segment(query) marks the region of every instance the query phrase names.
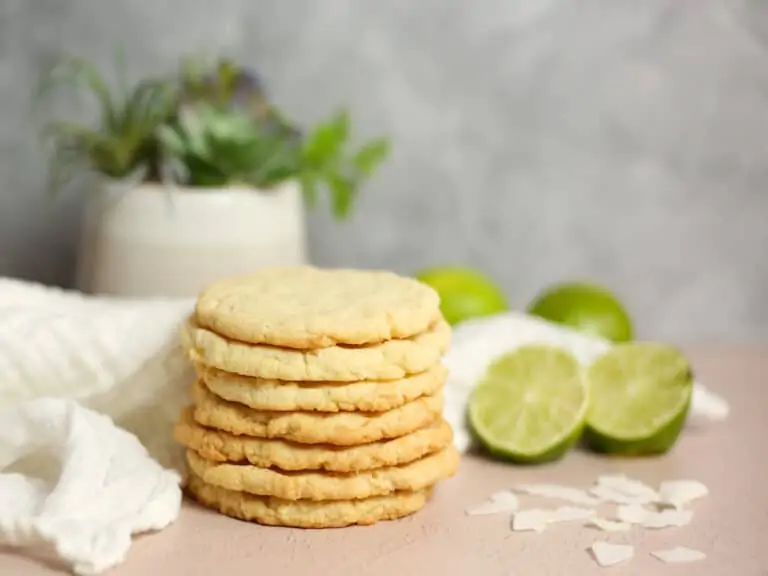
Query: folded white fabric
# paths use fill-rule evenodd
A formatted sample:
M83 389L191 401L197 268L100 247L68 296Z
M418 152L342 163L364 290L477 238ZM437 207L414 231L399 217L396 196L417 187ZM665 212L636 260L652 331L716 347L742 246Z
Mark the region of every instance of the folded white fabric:
M177 518L181 500L178 471L183 467L182 451L172 441L172 426L187 398L185 394L192 380L192 372L178 345L178 324L191 309L191 301L130 301L93 297L8 279L0 279L0 542L23 547L46 545L78 574L94 574L123 561L134 533L163 528Z
M79 574L96 574L123 561L131 543L132 534L164 528L178 516L181 501L180 478L176 472L163 469L148 453L134 436L116 427L108 417L89 410L70 400L45 398L27 402L0 414L0 469L5 470L0 476L0 543L16 546L48 545Z
M89 296L15 280L0 278L0 410L42 397L75 399L87 407L108 415L119 425L137 435L153 456L166 466L177 468L183 464L179 452L167 437L180 408L187 400L187 391L194 375L180 348L178 333L180 322L193 308L190 300L126 300Z
M453 332L451 349L444 361L450 372L445 392L446 402L446 418L453 425L456 445L464 451L470 446L471 440L465 417L466 403L471 390L493 359L502 354L528 344L539 343L558 346L570 351L582 364L587 365L609 349L611 345L608 341L597 338L518 312L509 312L490 317L467 321L456 327ZM729 407L726 401L708 390L699 382L695 382L689 425L695 425L704 421L723 420L728 416Z

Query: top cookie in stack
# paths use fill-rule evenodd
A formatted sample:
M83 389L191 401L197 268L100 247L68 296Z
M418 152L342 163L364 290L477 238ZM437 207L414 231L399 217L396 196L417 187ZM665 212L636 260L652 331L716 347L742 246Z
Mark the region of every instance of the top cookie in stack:
M442 387L448 372L439 362L449 345L451 330L440 314L438 294L424 284L389 272L303 268L269 269L251 275L224 280L203 291L181 335L199 377L193 386L194 406L185 410L176 428L176 438L188 447L189 489L198 500L225 513L266 524L319 527L365 524L410 514L423 506L434 484L455 472L459 456L453 447L451 429L442 418Z

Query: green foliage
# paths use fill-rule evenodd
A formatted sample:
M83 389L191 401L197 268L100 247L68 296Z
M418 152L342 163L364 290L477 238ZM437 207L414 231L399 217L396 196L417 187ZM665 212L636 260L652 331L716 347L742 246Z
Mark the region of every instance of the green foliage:
M68 87L88 91L94 97L100 114L95 128L70 122L52 121L45 126L42 136L52 147L50 183L55 189L63 186L76 175L78 168L84 167L112 178L119 179L128 177L140 169L157 171L154 131L171 117L176 103L176 90L172 83L161 79L151 79L139 82L129 94L121 96L114 95L101 75L90 63L77 59L67 59L59 64L43 77L38 90L38 98L47 97L53 89Z
M207 103L201 103L193 107L182 107L174 121L159 127L157 134L164 158L175 160L177 165L185 167L185 174L179 174L177 179L187 185L195 187L220 187L243 184L264 189L269 189L300 172L295 144L267 131L244 112L223 110Z
M309 206L315 206L320 189L330 193L332 213L340 220L348 216L360 187L388 156L389 146L385 139L373 139L355 150L350 147L350 119L346 112L340 112L302 136L266 98L259 77L227 60L208 66L189 60L183 61L178 75L172 78L152 78L141 81L130 92L114 95L99 72L88 62L69 58L44 77L40 95L45 96L54 88L70 86L87 92L95 98L100 114L95 127L63 122L48 122L43 134L53 145L51 164L52 185L57 188L66 184L82 167L116 180L138 175L149 181L171 181L202 190L242 185L268 190L287 180L296 179L301 185Z
M310 202L314 201L317 189L324 185L331 191L333 213L340 219L347 216L351 208L360 183L372 174L389 152L388 142L383 139L377 139L369 142L357 151L351 152L348 149L350 122L347 112L340 112L326 122L319 124L315 129L303 142L300 153L300 163L302 167L302 181Z

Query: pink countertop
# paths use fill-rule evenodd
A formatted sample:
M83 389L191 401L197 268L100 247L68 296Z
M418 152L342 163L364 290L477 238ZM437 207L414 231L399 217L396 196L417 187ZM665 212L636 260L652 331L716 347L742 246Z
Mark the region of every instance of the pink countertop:
M178 522L161 533L138 538L125 564L108 573L112 576L209 576L217 572L227 576L327 575L332 576L509 576L633 575L768 576L768 448L764 447L768 431L768 348L697 348L690 349L699 379L729 399L733 413L727 422L688 430L673 452L662 458L621 461L575 452L559 463L537 468L520 468L466 455L458 476L441 484L425 510L407 519L365 527L315 531L262 527L232 520L186 503ZM483 500L493 491L524 482L545 482L589 486L599 474L618 471L651 483L674 478L698 479L710 487L710 496L693 504L694 518L689 526L655 531L638 529L625 533L607 533L575 525L557 524L541 534L510 532L508 515L466 517L464 509ZM636 556L629 564L600 569L585 550L596 540L634 544ZM0 575L38 576L61 573L53 567L0 549ZM681 545L697 549L709 555L704 561L686 565L665 565L649 555L649 551ZM525 506L554 504L525 497Z

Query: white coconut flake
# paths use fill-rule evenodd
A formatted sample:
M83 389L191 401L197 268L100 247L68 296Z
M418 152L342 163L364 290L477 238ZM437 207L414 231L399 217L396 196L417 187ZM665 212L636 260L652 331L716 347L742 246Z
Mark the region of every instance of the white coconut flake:
M631 530L631 524L624 522L617 521L601 518L591 518L584 524L588 526L593 526L605 532L619 532Z
M543 532L546 528L547 524L551 522L554 517L554 511L550 510L534 509L529 509L516 512L513 517L512 526L512 531L526 531Z
M466 510L466 515L487 515L516 512L519 508L519 501L517 497L514 493L505 490L493 493L486 502L475 507Z
M579 507L564 506L556 509L550 522L560 522L583 521L590 519L595 516L596 512L595 509Z
M704 497L709 494L708 488L701 482L694 480L671 480L662 482L659 488L659 504L664 505L671 506L678 509L693 501Z
M702 560L706 558L706 554L700 551L684 547L677 547L666 550L653 551L650 554L665 563L688 563Z
M659 512L650 512L641 523L644 528L653 529L659 529L671 527L679 527L687 525L691 522L693 515L693 511L689 510L665 509Z
M691 416L705 420L716 421L723 421L729 416L730 408L728 403L725 399L714 393L700 383L696 383L694 386L691 404Z
M566 501L575 504L586 506L598 506L601 502L599 499L591 497L585 490L556 484L528 484L519 486L515 490L531 495L538 496Z
M619 505L616 509L616 519L621 522L628 524L634 524L641 525L646 521L648 517L654 513L643 506L639 504L628 504L626 505Z
M628 561L634 556L634 547L630 545L619 545L606 542L595 542L590 548L593 556L598 565L602 567L607 567Z
M605 502L611 502L619 504L645 504L656 502L659 498L658 493L651 487L640 481L629 478L621 473L616 475L604 475L599 477L595 486L589 490L589 493Z
M532 531L543 532L548 524L564 522L583 521L590 519L595 515L595 510L587 508L564 506L554 510L538 509L531 509L520 511L514 514L512 525L513 531Z
M597 486L589 489L589 494L598 499L602 502L620 504L643 504L646 502L634 496L629 496L621 492L615 490L609 487L601 486Z

